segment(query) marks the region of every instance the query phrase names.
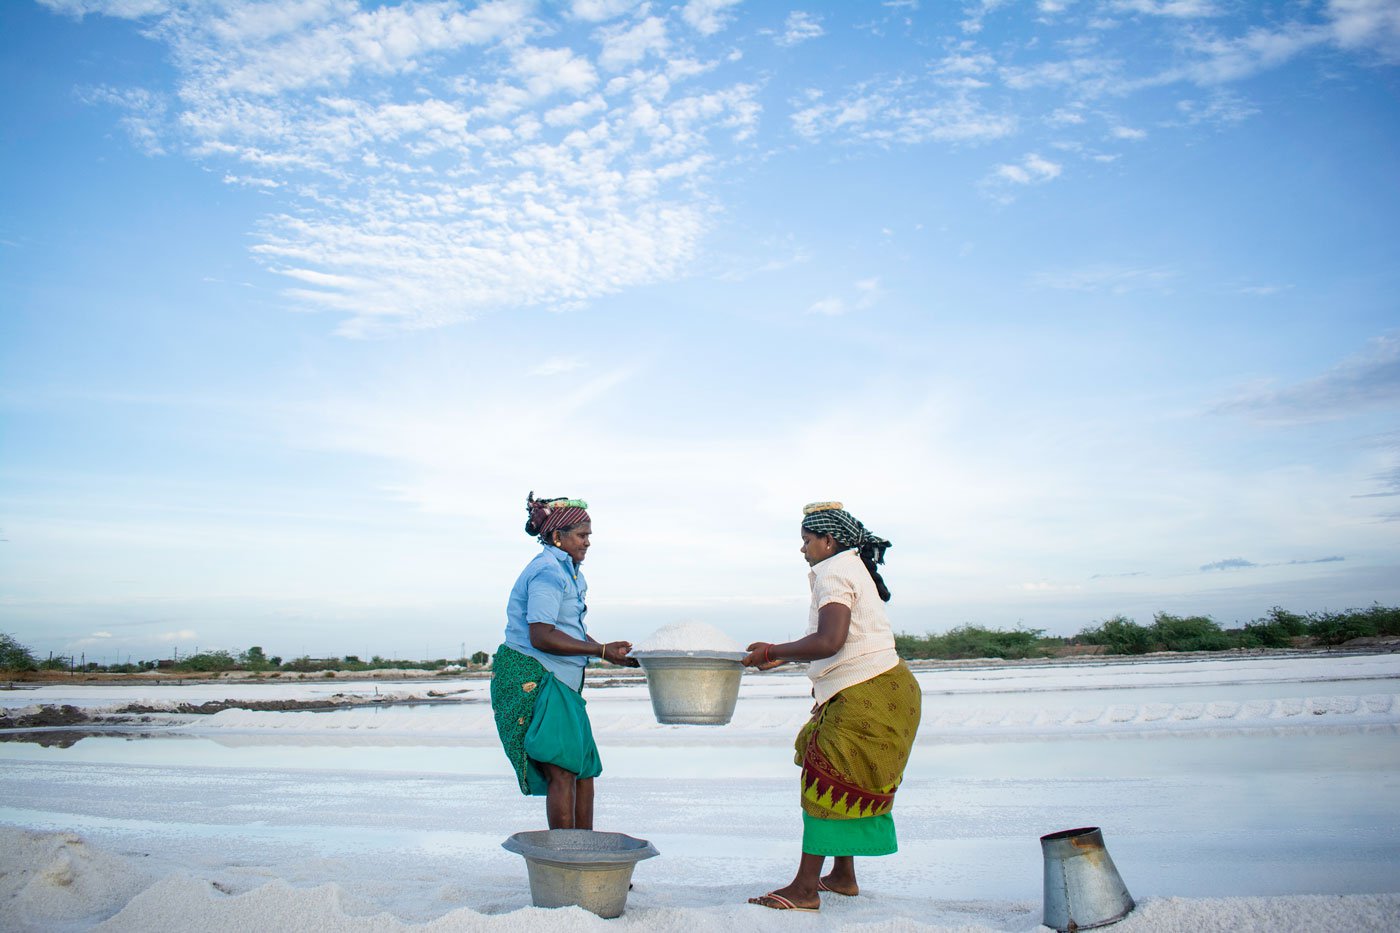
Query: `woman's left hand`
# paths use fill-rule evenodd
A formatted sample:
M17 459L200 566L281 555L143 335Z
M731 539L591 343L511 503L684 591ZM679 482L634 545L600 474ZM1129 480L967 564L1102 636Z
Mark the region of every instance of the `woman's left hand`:
M756 642L749 645L747 649L749 653L741 662L744 666L754 667L761 671L771 670L785 663L782 659L772 658L770 654L773 644L764 642Z

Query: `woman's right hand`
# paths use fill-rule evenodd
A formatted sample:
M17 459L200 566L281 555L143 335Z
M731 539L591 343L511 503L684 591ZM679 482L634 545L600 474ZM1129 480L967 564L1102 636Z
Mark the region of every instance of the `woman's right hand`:
M632 648L632 643L625 641L606 642L603 648L603 660L620 666L631 667L639 667L639 661L628 656Z
M749 653L741 662L744 666L754 667L761 671L770 670L786 663L781 659L771 657L771 650L774 646L770 643L764 642L756 642L749 645L747 649Z

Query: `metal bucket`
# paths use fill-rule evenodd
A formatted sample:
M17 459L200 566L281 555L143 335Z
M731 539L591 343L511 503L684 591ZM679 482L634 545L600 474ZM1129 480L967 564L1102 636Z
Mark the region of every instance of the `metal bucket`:
M719 652L633 651L645 673L654 713L658 722L665 724L723 725L730 722L737 700L743 668L741 661L743 652Z
M525 857L533 906L548 908L579 906L608 920L623 914L635 863L660 854L650 842L623 834L573 829L522 831L509 837L501 847Z
M1101 830L1095 826L1055 832L1041 837L1044 860L1044 888L1043 925L1065 933L1104 926L1119 921L1135 908L1135 904L1104 845Z

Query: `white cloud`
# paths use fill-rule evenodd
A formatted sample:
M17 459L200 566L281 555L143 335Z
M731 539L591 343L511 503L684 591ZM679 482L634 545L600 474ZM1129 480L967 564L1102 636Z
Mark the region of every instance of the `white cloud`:
M717 146L742 143L755 133L760 112L755 85L726 82L714 72L726 66L667 36L665 20L654 16L593 32L602 64L631 70L603 83L585 48L536 42L548 29L528 0L495 0L467 8L456 2L412 3L364 10L352 0L252 3L230 1L197 16L174 10L149 33L170 44L179 92L167 99L146 90L90 92L92 101L117 106L151 127L133 135L152 153L172 143L219 168L227 184L256 187L278 201L256 230L255 255L294 284L285 294L297 305L345 315L344 333L359 334L385 326L429 327L512 306L570 307L628 287L672 278L695 256L713 213L702 187L718 165ZM592 22L633 7L581 4L573 13ZM719 18L724 5L695 8Z
M1035 153L1029 153L1017 164L1004 164L997 166L993 173L995 179L1019 185L1028 185L1041 183L1052 180L1062 174L1062 165L1047 160Z
M1392 0L1330 0L1326 7L1335 40L1341 47L1348 49L1367 49L1375 51L1391 64L1400 61L1400 4Z
M591 63L567 49L548 49L528 46L516 51L513 57L513 72L524 80L527 89L534 98L542 98L562 91L579 96L591 90L598 82L598 76Z
M1211 0L1112 0L1111 7L1118 11L1163 17L1180 18L1200 18L1218 16L1220 11L1216 3Z
M776 39L778 44L786 46L793 46L825 34L821 24L820 18L808 13L800 11L794 11L788 14L783 33Z
M1297 23L1291 23L1279 28L1254 28L1237 37L1223 37L1217 34L1201 34L1191 36L1186 48L1195 60L1143 82L1144 85L1173 83L1181 79L1207 86L1242 80L1284 64L1303 52L1326 42L1329 36L1327 30L1321 27Z
M682 19L699 33L706 36L715 34L726 27L730 18L730 9L739 4L742 0L689 0L682 9Z
M599 66L608 71L617 71L641 61L651 54L665 60L669 46L664 19L649 17L628 28L606 31L602 35L602 50L599 56Z
M574 0L569 11L571 16L577 19L592 22L599 22L615 18L635 8L640 0Z
M594 95L586 99L578 100L548 110L543 116L544 122L551 126L568 126L577 125L590 116L605 111L607 107L606 100L600 95Z
M1146 131L1140 129L1122 126L1112 128L1110 135L1116 139L1132 141L1140 141L1146 139L1148 135Z

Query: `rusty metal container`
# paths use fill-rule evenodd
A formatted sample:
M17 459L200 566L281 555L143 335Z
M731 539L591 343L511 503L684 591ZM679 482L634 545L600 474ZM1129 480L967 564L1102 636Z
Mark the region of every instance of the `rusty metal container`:
M1048 834L1040 838L1044 859L1044 885L1043 924L1063 933L1105 926L1121 920L1134 909L1135 904L1104 845L1102 833L1098 827L1083 827Z

